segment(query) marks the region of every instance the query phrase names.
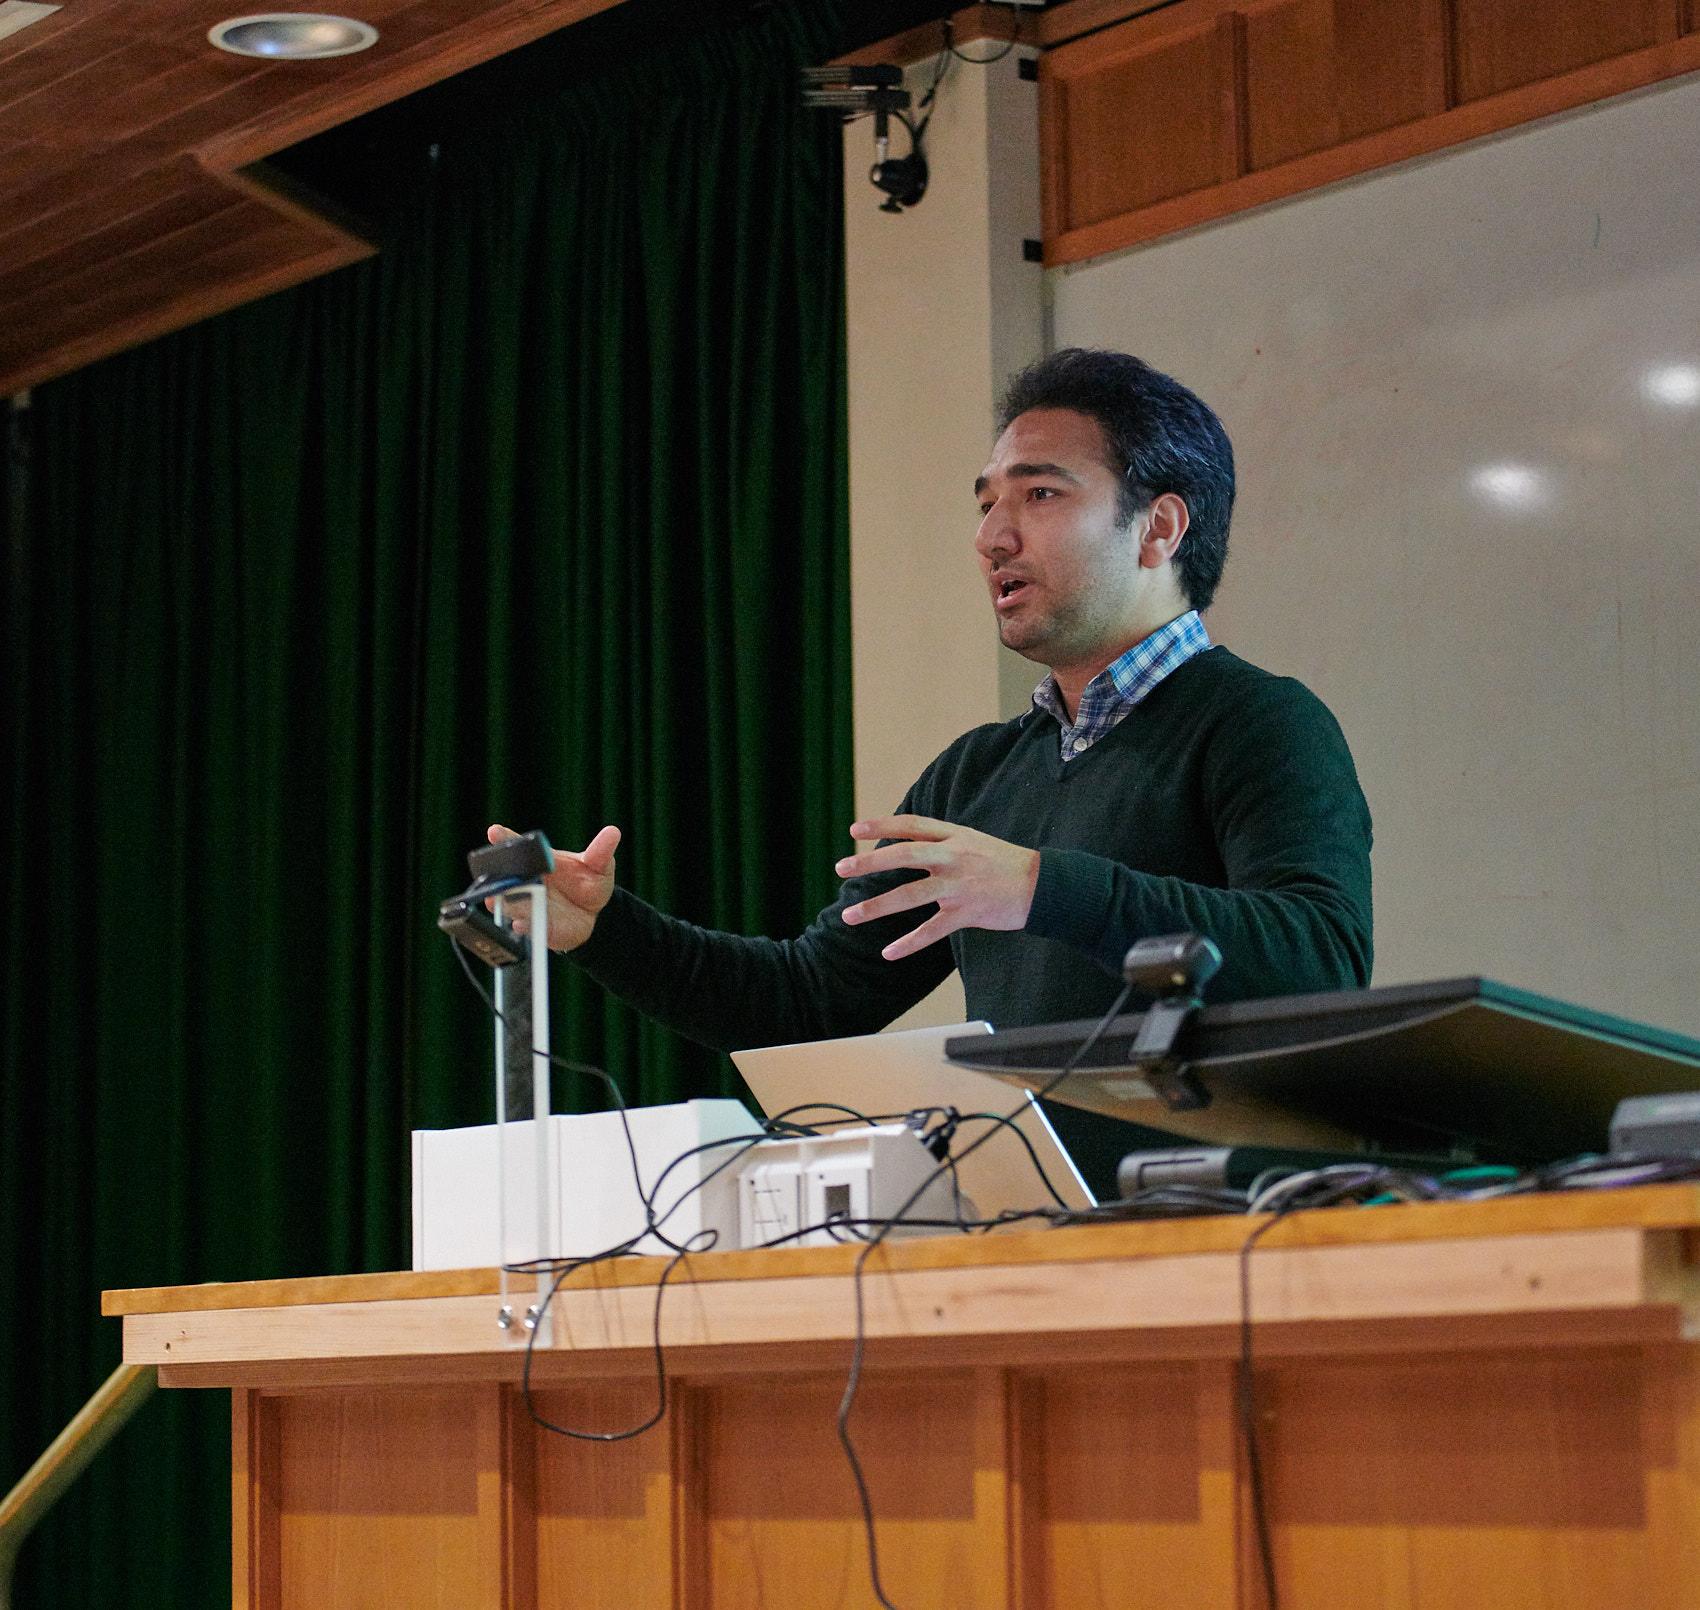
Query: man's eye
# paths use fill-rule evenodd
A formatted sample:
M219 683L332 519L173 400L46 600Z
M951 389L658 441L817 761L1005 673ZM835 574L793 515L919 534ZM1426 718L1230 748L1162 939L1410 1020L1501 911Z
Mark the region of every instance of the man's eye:
M994 503L987 501L982 501L979 506L980 512L983 518L990 513Z
M1037 486L1030 489L1030 496L1037 498L1049 498L1058 495L1058 489L1044 486Z

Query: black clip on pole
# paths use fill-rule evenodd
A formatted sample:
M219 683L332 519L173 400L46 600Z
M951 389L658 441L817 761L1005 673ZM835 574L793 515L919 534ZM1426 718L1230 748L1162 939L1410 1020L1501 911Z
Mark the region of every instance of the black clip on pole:
M1222 954L1213 941L1202 935L1189 933L1142 939L1128 950L1123 963L1123 977L1134 988L1153 992L1157 998L1146 1011L1128 1058L1171 1112L1195 1111L1209 1105L1210 1095L1196 1075L1172 1054L1175 1043L1188 1018L1201 1006L1201 990L1222 964Z

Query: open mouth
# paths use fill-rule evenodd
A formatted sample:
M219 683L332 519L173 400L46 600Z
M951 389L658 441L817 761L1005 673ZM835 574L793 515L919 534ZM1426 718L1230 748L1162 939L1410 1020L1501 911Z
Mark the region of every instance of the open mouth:
M999 582L995 600L996 607L1001 608L1012 604L1028 590L1029 584L1025 579L1014 577L1005 577Z

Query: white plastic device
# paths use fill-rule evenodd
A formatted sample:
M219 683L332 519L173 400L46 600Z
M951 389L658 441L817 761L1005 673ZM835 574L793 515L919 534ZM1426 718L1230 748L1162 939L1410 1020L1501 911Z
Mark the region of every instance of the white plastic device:
M861 1127L815 1136L768 1140L755 1150L743 1167L738 1192L740 1242L746 1248L775 1244L824 1245L861 1240L873 1225L896 1214L917 1190L922 1194L905 1212L905 1219L940 1221L974 1217L974 1205L958 1194L950 1171L940 1166L915 1131L903 1124ZM891 1233L906 1236L946 1233L939 1223L899 1223ZM845 1230L830 1229L832 1220L848 1220Z
M618 1111L548 1117L548 1145L537 1147L533 1120L506 1124L505 1181L510 1210L504 1215L498 1163L498 1125L413 1133L413 1266L416 1270L479 1267L582 1256L610 1249L642 1234L636 1252L668 1254L672 1250L645 1229L644 1211ZM664 1236L681 1247L707 1229L716 1232L715 1246L721 1251L738 1245L738 1181L743 1137L759 1138L762 1128L739 1101L718 1099L633 1109L627 1113L644 1189L652 1192L669 1164L705 1143L726 1142L695 1154L668 1172L655 1201ZM542 1217L511 1210L514 1204L542 1199ZM534 1158L544 1158L540 1191Z

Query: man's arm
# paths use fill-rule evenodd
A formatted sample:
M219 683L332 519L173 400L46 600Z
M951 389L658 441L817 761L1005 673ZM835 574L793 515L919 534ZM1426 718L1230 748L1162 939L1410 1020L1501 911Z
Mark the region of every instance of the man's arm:
M875 1032L927 994L953 969L948 945L932 945L895 966L880 951L902 935L905 924L893 920L856 927L842 921L843 909L906 880L906 873L847 882L839 898L796 939L776 940L712 931L665 915L615 884L615 851L621 835L613 826L603 828L582 852L556 852L556 868L548 879L550 948L569 952L591 977L640 1011L691 1039L720 1050ZM492 843L513 835L497 824L488 831Z
M856 928L841 921L844 907L898 879L857 879L794 940L739 936L700 927L662 913L623 889L615 891L588 941L572 954L589 975L636 1009L695 1041L722 1050L877 1032L922 998L954 969L950 946L935 944L898 963L882 958L881 947L900 936L905 925L893 919Z

